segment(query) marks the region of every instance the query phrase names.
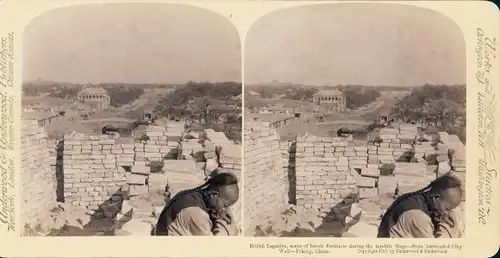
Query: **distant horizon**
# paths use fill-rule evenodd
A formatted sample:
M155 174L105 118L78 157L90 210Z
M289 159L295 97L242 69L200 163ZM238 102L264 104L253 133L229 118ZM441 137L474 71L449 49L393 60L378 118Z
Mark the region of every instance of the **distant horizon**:
M86 85L112 84L122 84L139 85L143 84L150 85L184 85L190 82L199 83L226 83L230 82L237 83L243 83L240 81L229 81L225 80L217 81L197 81L193 80L182 82L170 82L146 83L142 83L120 82L102 82L84 83L78 82L60 81L50 80L38 79L36 80L26 80L22 81L22 84L39 84L41 85L45 83L63 84Z
M277 87L275 88L282 87L294 87L292 86L308 87L325 88L330 87L334 88L335 87L355 86L368 87L385 87L404 88L421 87L429 85L432 86L466 86L466 83L460 84L456 83L452 84L445 84L441 83L437 84L432 83L428 83L412 85L374 85L352 84L348 84L326 85L315 85L296 83L283 82L279 82L280 85L276 85L276 82L270 82L266 83L257 83L245 84L244 86L252 87L255 86L260 86Z

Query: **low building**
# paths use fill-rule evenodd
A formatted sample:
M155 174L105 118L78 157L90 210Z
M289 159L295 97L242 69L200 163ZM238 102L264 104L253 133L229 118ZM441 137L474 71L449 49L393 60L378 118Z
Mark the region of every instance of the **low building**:
M269 127L272 128L281 128L287 125L288 125L289 121L295 118L292 116L281 114L274 114L268 113L270 114L262 114L258 116L256 120L263 122L269 123Z
M321 90L313 96L313 100L315 103L322 104L326 104L333 105L333 109L338 112L344 112L346 109L346 99L344 95L341 91L337 90Z
M23 111L26 112L54 112L56 111L55 108L44 104L38 103L33 103L35 104L31 104L23 105Z
M77 93L77 98L79 101L92 103L97 105L96 106L99 110L108 109L110 106L110 102L111 98L106 90L100 87L84 87L81 92Z
M154 119L154 113L152 109L146 109L143 111L143 115L142 120L145 121L152 122Z
M392 120L393 119L391 115L389 113L385 112L381 112L378 116L378 121L376 121L380 124L389 124Z
M56 123L56 122L60 121L61 116L57 113L46 111L34 111L30 112L23 112L22 117L26 120L35 120L37 121L39 126L45 126Z

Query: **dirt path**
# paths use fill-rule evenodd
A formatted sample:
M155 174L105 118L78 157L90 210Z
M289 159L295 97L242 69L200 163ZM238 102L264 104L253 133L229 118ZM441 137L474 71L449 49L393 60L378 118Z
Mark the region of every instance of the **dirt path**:
M89 119L102 119L112 117L123 117L131 119L140 119L144 110L146 106L157 105L158 100L154 92L150 93L146 92L131 103L115 108L112 110L103 111L89 117Z

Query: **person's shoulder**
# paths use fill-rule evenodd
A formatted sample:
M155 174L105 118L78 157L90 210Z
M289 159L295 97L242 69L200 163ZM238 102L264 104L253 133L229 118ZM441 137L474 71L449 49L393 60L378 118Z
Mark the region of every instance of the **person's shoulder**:
M413 224L427 223L431 221L431 219L426 213L421 210L417 209L412 209L406 211L401 214L401 218L405 221L415 223Z
M431 218L424 212L420 210L414 209L416 210L409 210L404 212L400 217L398 221L399 227L400 228L404 229L405 233L406 232L414 238L434 238L433 230L434 232L434 227L432 223Z
M189 218L189 220L198 221L210 221L210 217L208 213L204 210L201 208L197 206L190 206L185 208L184 208L179 212L180 216L184 217L185 218Z

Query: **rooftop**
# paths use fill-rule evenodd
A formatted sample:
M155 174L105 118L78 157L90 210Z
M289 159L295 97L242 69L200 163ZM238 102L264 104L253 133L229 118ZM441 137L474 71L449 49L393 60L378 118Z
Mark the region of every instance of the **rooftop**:
M281 121L292 117L282 114L272 113L268 113L270 114L261 114L258 116L258 120L264 122L274 122Z
M240 94L240 95L232 97L233 100L241 100L242 98L242 94Z
M100 87L84 87L80 93L78 94L107 94L108 92L104 89Z
M72 103L74 101L72 100L66 100L59 98L47 96L39 97L24 97L23 95L22 101L22 105L31 105L34 107L54 107L68 103Z
M341 96L344 94L340 91L335 89L331 90L321 90L314 95L316 96Z
M23 112L22 117L24 118L22 119L35 120L41 120L57 116L57 114L51 112L45 111L35 111L33 112Z
M249 90L249 95L257 96L261 95L260 94L256 92L251 90L250 92Z

